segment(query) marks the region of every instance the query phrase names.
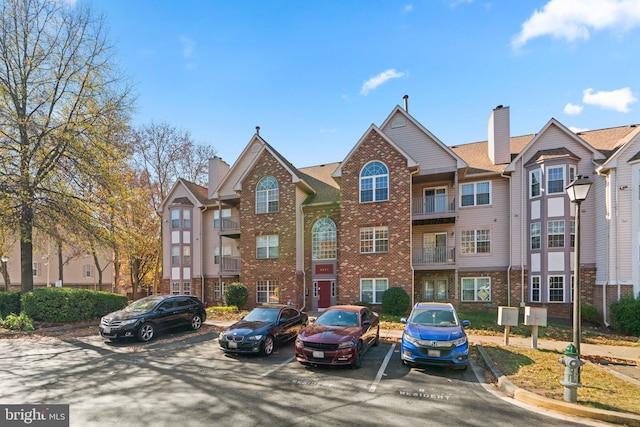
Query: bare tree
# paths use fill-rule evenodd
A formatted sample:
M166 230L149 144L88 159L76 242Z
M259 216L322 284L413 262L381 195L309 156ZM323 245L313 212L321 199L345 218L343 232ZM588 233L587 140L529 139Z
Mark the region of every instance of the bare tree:
M82 207L85 196L93 193L87 187L95 184L97 170L124 151L103 131L112 126L110 133L117 133L128 120L131 104L129 87L112 62L104 19L95 17L85 3L72 8L64 2L48 0L3 0L0 6L0 185L4 191L2 205L8 209L5 214L18 218L21 254L21 279L23 292L33 289L32 260L34 227L38 228L40 219L57 216L74 209L78 217L91 210Z

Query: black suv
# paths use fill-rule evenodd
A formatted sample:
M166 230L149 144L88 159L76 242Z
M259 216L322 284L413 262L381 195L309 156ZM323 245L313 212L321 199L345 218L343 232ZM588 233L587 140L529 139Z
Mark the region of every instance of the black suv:
M205 305L196 296L178 295L153 295L138 300L121 310L106 315L102 317L99 328L101 336L111 340L134 337L143 342L149 341L155 336L156 331L175 327L186 326L193 330L199 330L206 318Z

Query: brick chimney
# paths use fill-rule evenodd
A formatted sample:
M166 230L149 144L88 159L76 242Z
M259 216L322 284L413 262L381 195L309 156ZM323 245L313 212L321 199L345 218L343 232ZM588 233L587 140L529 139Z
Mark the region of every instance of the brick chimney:
M219 157L215 156L209 160L209 168L208 197L211 198L214 192L222 180L230 169L230 166Z
M492 112L489 118L488 125L488 155L493 164L507 164L511 162L510 149L510 122L509 107L505 107L498 105Z

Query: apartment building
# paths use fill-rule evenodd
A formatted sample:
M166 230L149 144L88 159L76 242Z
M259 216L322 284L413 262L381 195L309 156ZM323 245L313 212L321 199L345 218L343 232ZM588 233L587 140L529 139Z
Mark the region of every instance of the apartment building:
M401 286L417 301L444 301L454 303L460 310L490 310L500 306L546 306L549 317L571 317L574 273L575 205L570 202L564 188L578 175L587 176L595 182L586 201L581 204L581 264L579 268L581 302L595 305L606 320L609 304L623 296L640 292L640 126L632 125L575 133L553 118L535 134L510 136L510 108L499 106L489 113L487 141L449 147L409 114L407 96L403 107L397 105L380 126L370 125L345 158L335 163L297 169L260 135L259 127L232 167L217 157L210 160L208 188L179 178L160 209L163 220L163 292L196 294L211 304L221 304L225 286L233 282L245 283L250 293L249 306L270 302L287 303L306 310L320 310L331 305L364 301L378 305L386 288Z

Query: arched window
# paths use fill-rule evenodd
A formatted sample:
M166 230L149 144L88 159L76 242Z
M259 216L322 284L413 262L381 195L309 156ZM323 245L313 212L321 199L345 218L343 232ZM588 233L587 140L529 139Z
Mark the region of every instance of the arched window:
M388 190L388 169L383 163L376 161L367 164L362 170L360 177L360 202L363 203L368 202L385 201L389 199Z
M337 235L335 222L328 218L324 218L317 221L312 228L312 260L329 259L336 259L337 255Z
M273 176L269 176L261 179L258 184L256 190L256 210L257 214L264 213L279 212L279 186L277 181Z

